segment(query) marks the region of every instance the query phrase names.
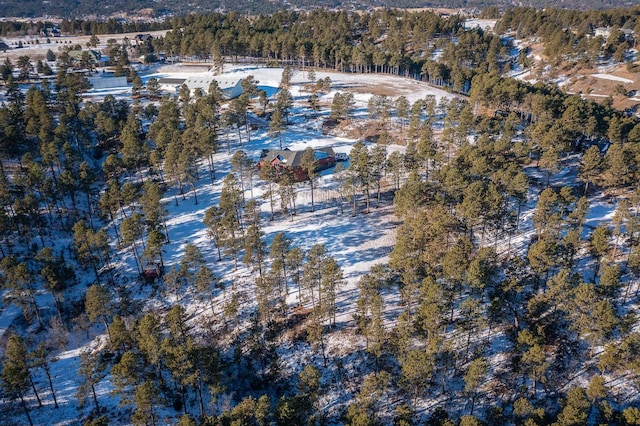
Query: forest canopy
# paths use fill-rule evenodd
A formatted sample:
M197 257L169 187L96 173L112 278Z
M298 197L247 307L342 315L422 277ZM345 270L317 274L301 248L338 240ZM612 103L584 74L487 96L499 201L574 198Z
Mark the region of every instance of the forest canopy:
M464 28L462 17L384 9L368 13L323 10L278 12L251 18L237 13L194 14L165 21L172 30L141 45L109 38L104 49L109 71L131 82L124 92L87 97L96 65L86 57L75 61L64 48L35 63L26 54L0 64L3 97L0 114L0 270L4 315L15 314L13 327L7 331L0 375L1 402L17 423L34 422L64 403L84 424L177 422L192 425L266 424L433 425L523 424L527 425L638 424L640 385L638 315L640 280L640 119L634 114L539 81L533 84L510 77L511 71L534 67L526 50L521 56L509 31L540 39L551 69L560 64L606 60L614 64L623 35L615 31L610 41L590 34L597 25L638 28L639 8L581 12L516 8L504 12L499 33ZM205 89L182 85L162 94L157 76L171 68L130 61L145 52L222 73L256 72L239 80L243 92L228 100L215 80ZM318 163L334 151L297 146L304 137L317 142L334 138L344 161L325 173ZM65 20L65 31L102 31L104 23ZM400 95L391 83L400 81L423 94ZM287 141L300 160L284 162ZM364 92L366 79L378 81L375 93ZM280 76L267 84L258 73Z

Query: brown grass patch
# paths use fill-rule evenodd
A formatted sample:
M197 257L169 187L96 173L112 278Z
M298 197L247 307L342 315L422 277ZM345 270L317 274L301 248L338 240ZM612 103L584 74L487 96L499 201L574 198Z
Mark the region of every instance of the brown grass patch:
M395 98L399 92L393 87L377 85L361 85L354 87L350 88L350 91L355 93L368 94L382 96L386 96Z

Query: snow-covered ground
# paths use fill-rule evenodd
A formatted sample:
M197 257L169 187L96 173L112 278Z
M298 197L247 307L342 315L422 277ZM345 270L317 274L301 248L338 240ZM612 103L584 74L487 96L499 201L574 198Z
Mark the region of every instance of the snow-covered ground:
M375 264L385 262L393 246L397 221L393 215L391 201L387 195L379 207L372 200L370 213L365 214L363 204L358 205L358 216L352 217L350 203L341 204L336 181L332 169L319 176L315 193L315 211L311 213L310 190L307 184L300 184L297 189L297 215L291 218L280 213L276 206L276 220L269 222L269 203L261 198L266 186L255 177L252 187L245 187L245 198L255 197L261 204L265 238L268 245L276 233L284 232L294 245L306 250L316 243L322 243L344 270L345 282L337 297L338 309L337 321L339 326L350 325L356 294L357 280ZM164 248L166 268L179 263L187 242L198 245L216 275L222 279L229 290L245 293L244 306L255 304L251 291L250 271L241 263L235 272L232 260L226 257L218 263L216 248L207 236L203 220L206 209L218 203L223 177L231 171L230 156L226 149L228 141L235 150L243 148L255 161L263 148L279 148L279 138L269 136L267 128L259 128L248 135L243 131L241 144L235 131L221 135L219 153L214 156L216 175L215 182L211 182L204 162L197 187L198 205L191 192L179 197L177 188L169 188L164 201L168 214L167 224L170 241ZM343 74L328 72L316 72L316 79L331 78L331 91L321 96L322 111L316 115L309 110L307 100L310 93L306 87L310 82L307 72L298 71L293 74L291 92L295 103L290 115L292 124L282 133L282 145L293 150L301 150L307 147L332 147L337 152L349 152L356 140L322 134L318 130L336 92L355 90L355 115L366 115L367 103L372 93L383 87L399 96L404 94L411 103L432 94L438 99L453 95L414 80L383 75ZM91 400L84 409L79 409L76 396L80 381L78 370L81 352L103 345L105 338L103 326L97 325L91 329L89 337L73 332L66 349L57 351L52 361L52 374L61 408L53 409L45 376L36 374L35 381L45 405L39 408L31 391L27 400L35 424L74 424L92 408ZM156 306L164 303L158 295L155 300L147 288L141 287L131 251L117 249L115 238L109 225L120 283L132 290L134 299ZM226 76L235 76L239 79L252 75L268 93L276 94L282 73L282 68L230 67L224 71ZM208 311L189 290L178 296L189 314L192 325L201 324ZM109 394L110 388L108 375L96 388L99 404L113 412L118 412L118 401ZM5 307L0 313L0 333L4 332L19 314L17 308ZM194 73L177 72L175 66L146 74L142 78L194 76ZM130 89L118 89L88 92L87 97L94 101L109 94L119 97L128 97ZM343 347L340 333L334 333L328 351L338 351ZM25 421L21 412L10 413L0 407L0 413L19 423ZM282 357L291 361L290 369L300 369L299 362L286 353ZM291 288L288 300L292 306L297 302L295 290ZM215 305L220 306L227 291L216 295ZM398 145L389 147L389 151L405 149Z

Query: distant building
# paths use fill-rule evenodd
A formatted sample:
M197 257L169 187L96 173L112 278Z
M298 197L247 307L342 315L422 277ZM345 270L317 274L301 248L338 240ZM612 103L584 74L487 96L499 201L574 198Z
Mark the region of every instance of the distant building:
M286 150L269 150L264 152L258 163L258 168L267 167L274 167L278 173L282 173L284 169L291 169L296 180L301 182L307 178L306 174L302 169L301 164L304 151L294 151ZM332 148L318 148L314 150L316 161L316 171L324 170L335 166L336 161L335 154Z
M158 82L160 90L167 92L173 93L177 93L182 85L186 82L186 78L159 78Z
M173 93L178 93L182 85L186 85L192 93L197 89L202 90L204 94L208 94L209 88L214 80L217 82L222 94L225 99L232 99L239 96L243 93L242 85L240 80L236 78L227 78L223 76L215 76L204 74L200 74L185 78L160 78L158 81L161 90Z
M481 29L486 32L494 32L494 30L498 20L496 19L477 19L466 19L462 27L466 30Z
M40 35L44 37L59 37L61 36L61 32L59 28L60 27L55 26L53 27L47 27L43 29L40 31Z
M594 29L594 37L601 36L605 39L608 39L612 33L613 29L612 27L598 27ZM633 38L634 32L632 29L620 29L626 40L630 40Z
M69 50L68 54L70 58L73 62L77 63L81 62L83 56L87 51L89 60L96 66L102 66L106 65L105 61L100 52L93 50L73 49L75 50Z
M125 88L129 86L126 77L101 77L89 79L89 81L92 86L94 90L106 90L118 88Z
M136 42L140 43L144 43L152 40L153 38L154 37L150 34L137 34L134 39L135 39Z
M232 99L240 96L243 92L241 81L236 78L230 78L223 76L211 76L204 74L206 75L201 75L189 77L184 83L192 92L196 89L201 89L204 93L208 93L210 86L215 79L225 99Z
M634 35L634 31L631 29L621 29L620 31L623 33L626 40L632 40Z

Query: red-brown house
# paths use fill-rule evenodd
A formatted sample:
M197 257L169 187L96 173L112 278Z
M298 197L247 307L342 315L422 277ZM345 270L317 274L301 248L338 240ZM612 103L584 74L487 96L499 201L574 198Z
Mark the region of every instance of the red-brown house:
M286 150L270 150L264 152L258 163L259 168L267 166L274 167L279 173L285 168L291 168L296 181L302 181L307 179L307 175L301 167L301 163L304 151L294 151ZM336 165L335 154L332 148L318 148L314 150L316 161L316 171L326 170Z

